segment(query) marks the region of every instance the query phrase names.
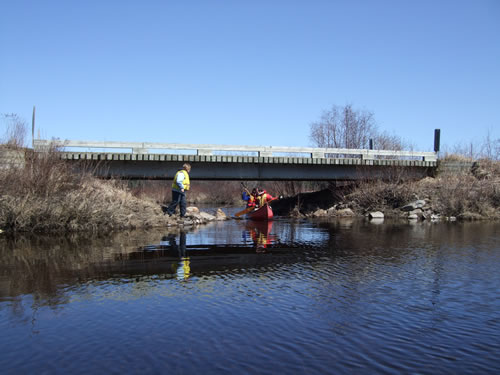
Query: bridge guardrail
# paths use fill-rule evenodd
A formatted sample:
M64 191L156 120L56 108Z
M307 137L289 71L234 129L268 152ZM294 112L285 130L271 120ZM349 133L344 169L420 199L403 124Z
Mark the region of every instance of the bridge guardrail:
M191 150L195 151L197 155L213 155L214 152L247 152L256 153L260 157L270 157L277 153L296 154L307 154L312 158L321 158L342 157L342 155L348 155L358 157L365 160L371 160L379 158L412 159L435 162L437 160L437 152L400 151L335 148L290 147L286 146L246 146L230 145L196 144L160 143L148 142L127 142L105 141L49 140L34 139L33 144L35 151L41 151L46 150L51 147L63 148L110 149L111 152L116 149L130 149L132 154L147 154L151 149L166 150Z

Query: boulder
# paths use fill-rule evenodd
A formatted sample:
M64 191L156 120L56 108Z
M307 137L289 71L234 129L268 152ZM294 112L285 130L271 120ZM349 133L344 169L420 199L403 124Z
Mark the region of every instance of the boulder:
M296 218L300 218L304 217L304 216L296 206L292 211L291 210L290 216Z
M415 207L418 208L423 208L426 204L427 202L424 200L418 200L414 202Z
M337 210L337 211L336 215L340 217L348 217L355 216L354 212L349 208L345 208L343 209Z
M220 221L227 220L228 218L226 214L220 208L216 210L215 220Z
M328 216L332 216L336 215L336 210L337 212L336 206L333 206L326 210L326 212Z
M374 211L376 212L370 212L368 215L369 218L372 219L382 219L384 218L384 214L383 213L379 211Z
M408 212L413 211L420 208L420 209L424 207L426 205L426 201L424 200L417 200L415 201L410 203L400 208L403 211Z
M416 215L418 219L423 219L423 211L420 209L416 209L407 213L409 214L407 215Z
M202 220L207 221L212 221L216 220L216 218L215 216L210 214L206 212L202 212L198 215L200 216Z
M315 211L312 214L313 217L323 217L327 216L327 211L323 209L319 209Z
M191 226L195 225L195 220L194 222L193 218L188 218L182 219L182 218L178 220L177 223L180 226Z

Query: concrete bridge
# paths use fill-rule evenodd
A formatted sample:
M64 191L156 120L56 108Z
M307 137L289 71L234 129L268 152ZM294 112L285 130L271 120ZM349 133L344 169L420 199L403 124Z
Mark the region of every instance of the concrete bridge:
M245 146L202 144L151 143L121 142L77 141L75 140L53 141L34 139L33 144L35 151L42 152L52 149L56 149L61 158L83 168L92 168L97 176L104 178L141 179L171 179L177 170L186 162L192 164L191 178L202 180L310 180L324 181L385 178L397 171L410 178L420 178L433 174L437 166L437 152L395 151L358 149L263 146Z

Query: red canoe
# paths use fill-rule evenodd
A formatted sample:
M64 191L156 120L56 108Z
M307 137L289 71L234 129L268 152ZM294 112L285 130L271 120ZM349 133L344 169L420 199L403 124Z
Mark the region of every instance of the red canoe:
M247 217L252 220L260 221L271 220L273 217L273 212L270 206L271 205L266 204L265 205L256 210L251 212L247 214Z

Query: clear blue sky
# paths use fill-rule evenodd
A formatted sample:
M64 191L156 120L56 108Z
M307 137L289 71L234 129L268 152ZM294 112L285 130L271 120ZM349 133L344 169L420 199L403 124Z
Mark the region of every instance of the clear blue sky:
M373 112L380 130L399 136L413 144L417 150L432 150L434 128L441 128L443 145L482 141L489 131L492 138L500 138L500 0L438 1L315 0L303 1L284 0L138 1L117 0L97 1L50 1L0 0L0 113L16 113L30 124L33 105L37 107L36 124L43 138L249 145L310 146L309 133L311 123L318 120L322 112L334 105L352 104L356 108Z

